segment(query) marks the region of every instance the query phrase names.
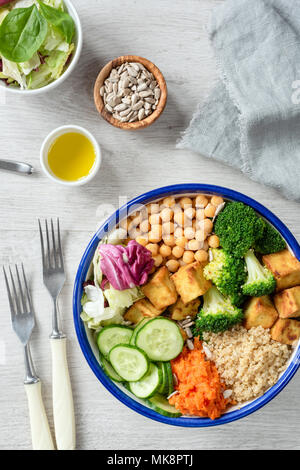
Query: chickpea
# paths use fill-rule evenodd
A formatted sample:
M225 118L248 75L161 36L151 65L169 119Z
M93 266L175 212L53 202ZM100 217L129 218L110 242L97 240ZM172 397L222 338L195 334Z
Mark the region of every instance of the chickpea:
M192 199L188 197L182 197L181 199L180 197L179 203L182 209L184 209L192 206Z
M174 232L174 235L176 239L179 238L183 237L184 236L184 232L182 228L181 227L177 227Z
M174 223L172 222L166 222L162 224L162 233L166 235L172 234L174 231Z
M202 248L203 250L208 251L209 247L208 242L206 239L203 243L203 247Z
M224 202L223 198L219 196L213 196L211 199L211 204L215 206L216 207L217 207Z
M189 241L187 247L188 245L188 250L193 251L197 251L201 249L202 247L202 242L198 241L194 239Z
M184 211L185 217L186 217L191 220L192 219L195 217L196 212L194 208L193 207L189 207Z
M150 275L154 273L156 271L155 264L149 273Z
M178 270L180 265L178 261L176 260L168 260L166 263L167 269L168 267L169 272L174 273Z
M167 207L163 209L160 215L162 221L164 222L168 222L172 220L174 215L174 211L171 209Z
M140 228L143 233L147 233L150 229L151 227L149 222L147 218L146 220L143 220L140 224Z
M128 231L130 232L131 230L136 228L140 223L140 219L141 218L137 217L131 220L130 221L128 225Z
M199 222L199 230L202 230L207 234L211 233L213 229L213 222L209 219L207 218L202 221Z
M158 214L160 212L160 208L159 204L151 204L147 206L148 212L150 214Z
M188 239L186 237L182 236L176 239L175 243L178 247L185 248L186 244L188 243Z
M184 248L179 246L175 246L172 250L172 254L177 258L181 258L182 257L184 252Z
M175 246L175 238L173 234L169 234L171 235L167 235L163 237L163 240L166 245L171 247Z
M161 241L162 237L162 226L160 225L152 225L151 230L148 235L149 241L155 243L157 243Z
M150 243L146 245L146 249L148 249L152 254L152 256L154 256L158 255L159 250L159 246L156 244Z
M161 255L165 258L171 255L172 251L171 247L164 244L162 246L161 244L159 251Z
M182 259L178 261L180 262L179 263L180 267L186 266L187 262L186 264Z
M184 224L185 219L184 214L182 211L177 211L174 215L174 220L179 226L183 226Z
M202 249L196 252L194 256L195 256L196 261L201 262L206 262L208 259L208 252Z
M159 255L153 256L154 261L154 265L155 267L159 267L162 263L163 262L163 258L161 254L157 254Z
M172 197L168 197L163 199L163 205L166 207L173 207L175 204L175 199Z
M191 227L187 227L186 229L185 227L184 233L185 237L190 240L194 238L195 236L195 232L193 228Z
M210 204L208 204L204 210L204 213L206 217L213 218L215 214L216 210L216 207L214 205Z
M161 222L161 218L159 214L153 214L149 216L149 223L152 225L159 225Z
M130 239L135 240L142 235L141 230L136 227L131 228L129 231L128 231Z
M142 236L136 238L136 242L145 247L148 243L148 237L144 235L140 235Z
M207 205L208 204L208 200L206 196L204 195L198 195L196 198L195 202L195 206L198 208L205 208Z
M207 236L203 229L200 229L196 231L195 235L195 239L200 242L203 243L204 241L207 237Z
M204 209L197 209L196 212L196 219L199 221L204 219L205 217Z
M127 231L129 223L128 219L124 219L120 221L119 224L120 228L121 228Z
M209 237L208 238L208 243L209 247L214 248L218 248L220 244L220 241L218 236L217 235L213 235Z
M185 251L183 255L182 260L184 263L189 264L193 262L194 260L194 253L191 251Z

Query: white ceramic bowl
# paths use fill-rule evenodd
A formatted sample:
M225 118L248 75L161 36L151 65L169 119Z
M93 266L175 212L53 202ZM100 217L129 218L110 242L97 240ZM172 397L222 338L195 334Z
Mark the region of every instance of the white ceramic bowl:
M98 143L94 137L90 132L83 128L79 126L71 125L66 125L55 129L46 137L42 145L40 152L40 162L43 170L46 175L53 181L57 183L62 184L66 186L80 186L85 184L92 180L96 175L100 168L102 159L101 149ZM73 132L82 134L88 138L94 146L95 152L95 162L89 174L85 177L79 180L73 181L66 181L61 179L54 175L49 166L48 161L48 154L51 146L58 137L64 134L69 132Z
M8 86L0 80L0 86L5 88L5 92L10 93L21 94L22 96L31 95L36 95L44 93L51 90L55 88L70 76L78 62L81 53L82 47L82 29L80 20L76 10L70 0L64 0L65 7L70 15L73 19L75 23L75 35L73 41L75 45L75 50L71 59L71 61L64 73L55 81L41 88L32 90L23 90L19 88L10 87Z

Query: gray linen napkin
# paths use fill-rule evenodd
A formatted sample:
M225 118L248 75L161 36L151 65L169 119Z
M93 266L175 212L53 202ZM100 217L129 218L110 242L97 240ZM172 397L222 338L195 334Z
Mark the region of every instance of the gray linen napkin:
M214 10L209 34L219 65L222 79L213 91L207 102L199 108L177 146L179 148L187 148L240 169L252 179L279 189L290 199L300 200L300 19L300 0L229 0Z

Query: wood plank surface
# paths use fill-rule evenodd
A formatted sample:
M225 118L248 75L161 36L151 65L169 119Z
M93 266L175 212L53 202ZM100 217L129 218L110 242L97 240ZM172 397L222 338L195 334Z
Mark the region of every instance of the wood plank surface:
M6 103L0 103L0 130L1 140L0 157L27 161L36 167L35 176L26 178L0 172L0 264L14 263L23 260L30 278L38 325L33 335L32 352L37 369L42 379L46 407L52 427L50 344L48 338L51 327L51 301L42 283L40 251L36 218L60 216L67 271L67 282L60 299L64 327L68 336L68 354L76 410L77 449L300 449L300 420L299 401L300 373L296 376L278 397L258 412L238 422L208 429L187 429L171 427L148 420L128 409L107 392L97 380L83 357L76 338L72 318L72 290L75 273L82 254L101 217L97 206L104 203L117 207L120 195L129 199L148 190L168 184L198 182L224 185L237 190L257 199L277 214L300 240L299 205L286 200L282 194L251 181L239 172L190 152L175 149L176 141L189 122L199 102L205 99L217 78L215 62L206 31L212 7L221 4L222 0L92 0L74 0L84 30L84 45L79 64L70 78L62 85L48 94L34 97L6 96ZM112 127L99 116L93 103L93 86L98 73L106 62L123 54L138 54L154 62L162 71L167 82L169 95L167 107L158 122L143 131L129 133ZM26 397L22 383L24 371L22 349L10 326L8 305L3 279L0 274L0 449L30 449L31 445ZM42 141L53 128L66 124L77 124L85 127L94 134L102 148L103 165L96 179L86 186L70 189L50 182L42 172L39 162L39 152Z

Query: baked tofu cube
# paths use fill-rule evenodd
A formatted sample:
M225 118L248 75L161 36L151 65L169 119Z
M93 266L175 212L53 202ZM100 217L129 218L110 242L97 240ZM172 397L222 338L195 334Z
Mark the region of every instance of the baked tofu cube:
M264 328L271 328L275 322L278 318L278 314L269 296L264 296L260 297L253 297L246 305L244 312L244 326L247 330L253 327L261 326Z
M186 304L184 304L181 298L178 298L177 302L173 305L169 307L169 311L173 320L178 321L184 320L187 316L195 317L198 312L199 307L200 305L200 301L198 298Z
M263 261L266 266L273 274L276 280L277 286L276 290L279 291L295 286L300 285L300 263L287 249L280 252L263 256Z
M300 317L300 286L296 286L289 289L286 289L279 293L275 295L274 300L275 305L278 311L280 318L293 318Z
M292 345L298 341L300 337L300 322L296 320L290 319L283 319L279 318L274 325L271 330L271 335L272 339L281 343L285 344Z
M169 306L175 303L177 299L177 293L173 282L170 277L169 272L166 266L163 266L155 272L149 282L142 287L142 290L144 294L150 301L154 306L158 310L164 309Z
M142 319L146 317L153 318L158 316L162 313L163 313L164 308L159 310L154 307L149 300L145 299L141 299L133 304L129 309L124 316L124 319L131 322L135 324L139 323Z
M206 291L212 286L211 282L205 279L203 272L203 265L199 262L195 262L182 267L172 276L176 289L182 300L184 304L186 304L205 294Z

